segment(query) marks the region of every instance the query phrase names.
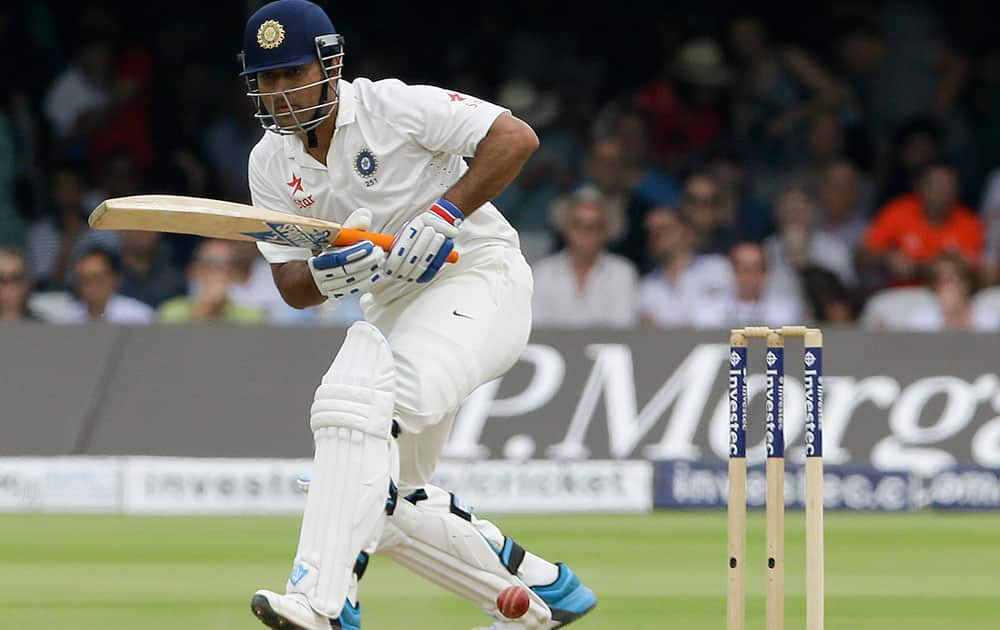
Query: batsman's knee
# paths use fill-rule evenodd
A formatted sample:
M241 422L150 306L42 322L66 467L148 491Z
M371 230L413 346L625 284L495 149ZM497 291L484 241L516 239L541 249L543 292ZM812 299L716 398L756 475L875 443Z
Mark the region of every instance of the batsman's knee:
M355 322L348 331L344 343L316 391L314 402L311 409L311 428L315 432L325 428L335 427L357 430L378 438L386 439L391 435L396 383L393 355L385 338L377 328L365 322Z

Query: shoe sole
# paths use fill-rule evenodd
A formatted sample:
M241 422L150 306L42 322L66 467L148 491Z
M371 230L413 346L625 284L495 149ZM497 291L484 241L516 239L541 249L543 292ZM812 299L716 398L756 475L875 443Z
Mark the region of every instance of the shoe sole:
M263 595L256 594L251 601L251 609L255 616L265 625L273 629L290 630L307 630L285 618L276 612L271 606L267 598Z
M251 610L258 619L265 625L273 629L286 630L306 630L274 611L266 597L262 595L255 595L251 601ZM559 623L552 628L561 628L578 620L593 610L597 605L596 601L592 606L579 613L574 613L562 610L551 611L553 620ZM331 628L339 628L339 624L331 624Z
M558 625L553 626L553 628L561 628L572 623L581 618L593 610L597 606L597 602L596 602L580 613L574 613L563 610L552 610L552 620L558 622Z

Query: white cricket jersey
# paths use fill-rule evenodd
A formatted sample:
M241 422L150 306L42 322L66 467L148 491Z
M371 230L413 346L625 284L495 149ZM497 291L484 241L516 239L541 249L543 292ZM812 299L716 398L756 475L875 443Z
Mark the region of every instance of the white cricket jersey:
M359 77L352 82L339 80L339 109L326 167L309 155L299 136L266 133L249 155L249 183L254 206L342 223L356 208L365 207L373 212L372 231L393 234L408 220L430 207L469 169L462 156L471 157L496 118L508 110L467 95L430 86L406 84L394 79L373 82ZM456 250L467 252L489 244L502 244L519 247L516 231L489 201L464 220L456 240ZM257 246L269 263L308 259L313 254L307 249L261 242Z

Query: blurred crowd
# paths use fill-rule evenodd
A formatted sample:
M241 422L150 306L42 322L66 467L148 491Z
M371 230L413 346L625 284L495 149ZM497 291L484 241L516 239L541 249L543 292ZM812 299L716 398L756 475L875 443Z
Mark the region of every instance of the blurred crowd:
M461 90L502 104L536 128L542 146L496 203L518 230L536 279L534 313L536 326L699 327L816 322L911 330L1000 330L1000 46L985 4L900 2L832 2L797 14L785 7L749 16L687 4L641 3L623 15L550 15L534 3L485 4L473 15L429 15L422 4L386 2L376 23L361 6L326 6L347 39L345 76L391 77ZM121 0L73 6L24 0L0 7L0 45L6 59L18 59L0 102L0 318L72 323L93 320L133 323L221 320L238 324L344 324L360 316L356 302L297 312L283 304L254 245L143 232L95 232L86 225L87 214L104 198L158 192L247 201L246 156L261 134L235 66L243 20L258 2L172 3L146 13Z

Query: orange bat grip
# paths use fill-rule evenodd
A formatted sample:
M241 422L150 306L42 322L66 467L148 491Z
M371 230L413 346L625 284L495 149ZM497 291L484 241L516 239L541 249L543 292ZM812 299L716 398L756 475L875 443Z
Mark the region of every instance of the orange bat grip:
M365 240L369 240L386 251L390 250L395 235L369 232L362 230L347 228L342 228L332 245L341 246L348 245ZM446 260L451 263L456 262L459 258L458 252L453 250L449 255Z

